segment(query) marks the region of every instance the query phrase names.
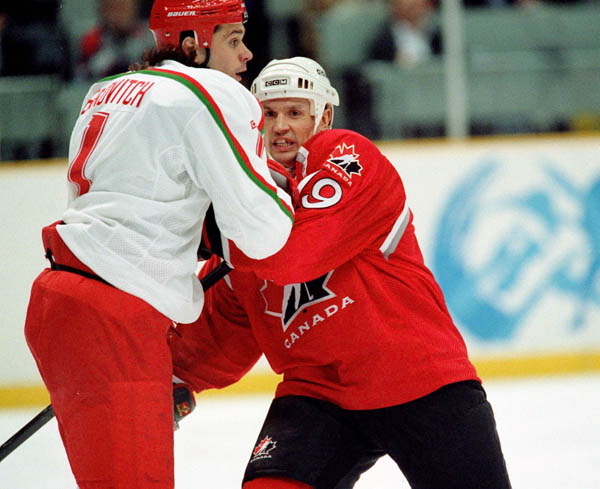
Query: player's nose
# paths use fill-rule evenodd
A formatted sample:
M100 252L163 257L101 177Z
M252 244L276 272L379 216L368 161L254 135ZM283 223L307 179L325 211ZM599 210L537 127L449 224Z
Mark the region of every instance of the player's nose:
M253 54L251 50L244 44L242 42L243 46L242 53L240 54L240 58L243 63L247 63L248 62L253 58Z
M277 132L286 132L289 127L289 123L288 125L287 119L284 114L278 114L275 119L275 122L274 127Z

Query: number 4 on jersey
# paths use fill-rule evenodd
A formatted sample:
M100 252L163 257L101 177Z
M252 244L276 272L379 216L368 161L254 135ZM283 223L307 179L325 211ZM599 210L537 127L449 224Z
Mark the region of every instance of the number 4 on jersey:
M68 174L68 180L76 185L78 189L77 197L83 195L89 191L91 181L85 175L85 167L101 136L105 127L109 114L104 112L97 112L92 118L86 127L83 134L80 147L76 156L72 161L69 167Z

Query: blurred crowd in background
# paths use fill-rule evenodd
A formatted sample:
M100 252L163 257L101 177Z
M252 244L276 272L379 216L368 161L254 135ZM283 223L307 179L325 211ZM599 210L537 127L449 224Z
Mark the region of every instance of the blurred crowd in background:
M445 135L444 120L422 117L394 123L393 114L386 118L379 115L389 105L375 99L387 89L379 87L377 76L388 80L396 76L390 69L402 73L411 72L418 86L425 87L418 79L419 68L425 80L432 80L438 73L444 51L444 38L440 15L440 0L245 0L249 15L245 42L255 55L243 82L248 86L269 59L301 55L314 58L323 65L342 96L342 108L334 125L359 130L374 138L400 138ZM66 156L66 144L53 137L34 148L29 141L12 141L10 136L11 122L7 119L17 112L9 110L7 104L19 100L15 91L34 76L50 76L63 96L55 101L57 111L63 110L60 120L67 125L74 119L61 104L72 105L85 94L85 88L94 80L125 71L131 63L139 60L142 52L154 43L147 24L153 0L23 0L0 2L0 103L4 106L0 115L0 159L24 159L42 157ZM470 125L470 134L482 134L600 129L600 107L593 107L599 96L594 96L589 109L575 122L571 117L559 117L543 124L518 122L511 123L483 119ZM467 12L487 11L491 17L497 12L505 16L508 9L520 16L547 5L563 9L582 7L596 11L600 6L600 0L461 0ZM600 35L596 45L575 46L587 64L582 76L591 76L590 87L600 80ZM397 89L399 94L410 85L399 77ZM544 46L546 59L555 46ZM437 98L426 95L427 103ZM498 37L492 27L490 37ZM504 28L499 23L495 28L500 31Z

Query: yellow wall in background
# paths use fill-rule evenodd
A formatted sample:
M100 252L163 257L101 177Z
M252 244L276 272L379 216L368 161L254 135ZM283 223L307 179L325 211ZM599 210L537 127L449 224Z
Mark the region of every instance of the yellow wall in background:
M484 382L491 379L505 379L531 376L560 375L582 372L600 371L600 351L589 353L557 354L541 356L483 359L477 359L473 361L477 369L478 374ZM198 397L217 396L227 396L274 393L276 386L282 377L270 372L255 371L249 374L236 384L220 390L209 390L202 393ZM47 391L41 384L34 386L11 386L0 387L0 408L31 407L40 407L48 405L50 401Z

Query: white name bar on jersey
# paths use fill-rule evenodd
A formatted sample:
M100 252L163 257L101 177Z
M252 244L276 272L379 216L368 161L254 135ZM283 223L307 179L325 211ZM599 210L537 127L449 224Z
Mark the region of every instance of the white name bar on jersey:
M111 84L97 92L93 97L88 100L82 110L81 115L92 108L104 104L119 104L139 108L144 96L156 83L148 81L137 80L133 78L121 78L112 82Z

